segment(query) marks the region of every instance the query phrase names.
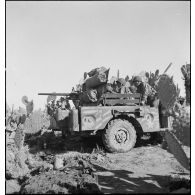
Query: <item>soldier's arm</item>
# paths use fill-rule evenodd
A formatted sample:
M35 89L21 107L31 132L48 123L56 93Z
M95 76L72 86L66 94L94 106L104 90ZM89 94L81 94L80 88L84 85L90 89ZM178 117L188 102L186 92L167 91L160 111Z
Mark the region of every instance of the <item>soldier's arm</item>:
M147 88L145 84L146 83L143 83L142 88L142 94L141 101L142 101L146 102L147 98Z
M116 93L110 85L107 85L106 87L106 91L112 93Z

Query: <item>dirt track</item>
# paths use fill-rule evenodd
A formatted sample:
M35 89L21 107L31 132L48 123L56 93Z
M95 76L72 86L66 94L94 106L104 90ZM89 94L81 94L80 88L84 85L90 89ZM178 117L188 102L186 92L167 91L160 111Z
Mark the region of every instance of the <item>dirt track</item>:
M189 172L187 172L167 150L162 149L160 144L153 144L152 146L148 140L142 141L142 145L138 143L134 149L127 153L114 154L106 153L102 147L102 143L95 138L85 139L81 139L76 136L70 137L68 139L64 140L60 137L50 133L45 136L37 137L32 143L28 142L30 148L29 152L32 160L30 174L20 182L21 187L19 192L28 194L35 193L117 193L168 193L175 190L183 188L185 192L189 192L190 184ZM55 161L56 155L63 160L63 167L59 168L55 168ZM185 147L186 155L190 157L190 147ZM44 140L47 146L46 149L41 148Z
M171 180L182 177L187 179L189 179L189 175L187 173L174 158L171 154L157 146L149 146L132 149L129 153L123 154L108 154L108 158L113 162L107 165L99 167L100 172L96 173L99 175L98 180L101 187L101 191L105 193L166 193L170 192L170 184Z

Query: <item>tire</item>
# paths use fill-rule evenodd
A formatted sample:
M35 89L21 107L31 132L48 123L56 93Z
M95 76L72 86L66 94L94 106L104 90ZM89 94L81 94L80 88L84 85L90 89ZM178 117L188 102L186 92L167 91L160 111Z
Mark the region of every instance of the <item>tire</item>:
M110 121L102 136L103 142L105 147L109 152L116 153L122 153L130 151L135 145L137 137L136 132L134 127L131 123L126 120L120 119L117 119Z

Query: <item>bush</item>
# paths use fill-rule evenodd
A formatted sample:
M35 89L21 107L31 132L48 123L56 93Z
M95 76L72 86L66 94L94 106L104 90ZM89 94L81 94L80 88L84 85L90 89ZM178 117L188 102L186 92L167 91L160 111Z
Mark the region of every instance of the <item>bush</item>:
M176 136L181 142L183 145L190 146L191 127L190 116L190 106L185 106L187 107L183 107L180 109L179 116L175 117L173 122L173 126L174 132Z

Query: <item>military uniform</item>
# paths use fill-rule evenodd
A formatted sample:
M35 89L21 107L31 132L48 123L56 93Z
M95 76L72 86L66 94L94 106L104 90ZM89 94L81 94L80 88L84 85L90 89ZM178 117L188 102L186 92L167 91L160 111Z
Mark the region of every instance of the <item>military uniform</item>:
M122 86L120 90L120 93L123 94L130 94L131 93L130 89L126 86Z
M116 82L117 83L113 88L116 93L126 94L131 93L130 89L129 88L127 84L126 86L126 82L123 78L119 78Z
M141 100L142 104L146 104L144 103L151 105L153 104L151 103L155 100L154 95L156 92L148 83L144 82L143 83L141 77L138 76L134 78L134 82L139 82L139 83L136 87L136 93L140 93L141 95Z
M152 96L154 93L154 91L152 87L147 83L141 83L137 88L136 92L141 94L141 101L147 102L147 100L148 96Z

